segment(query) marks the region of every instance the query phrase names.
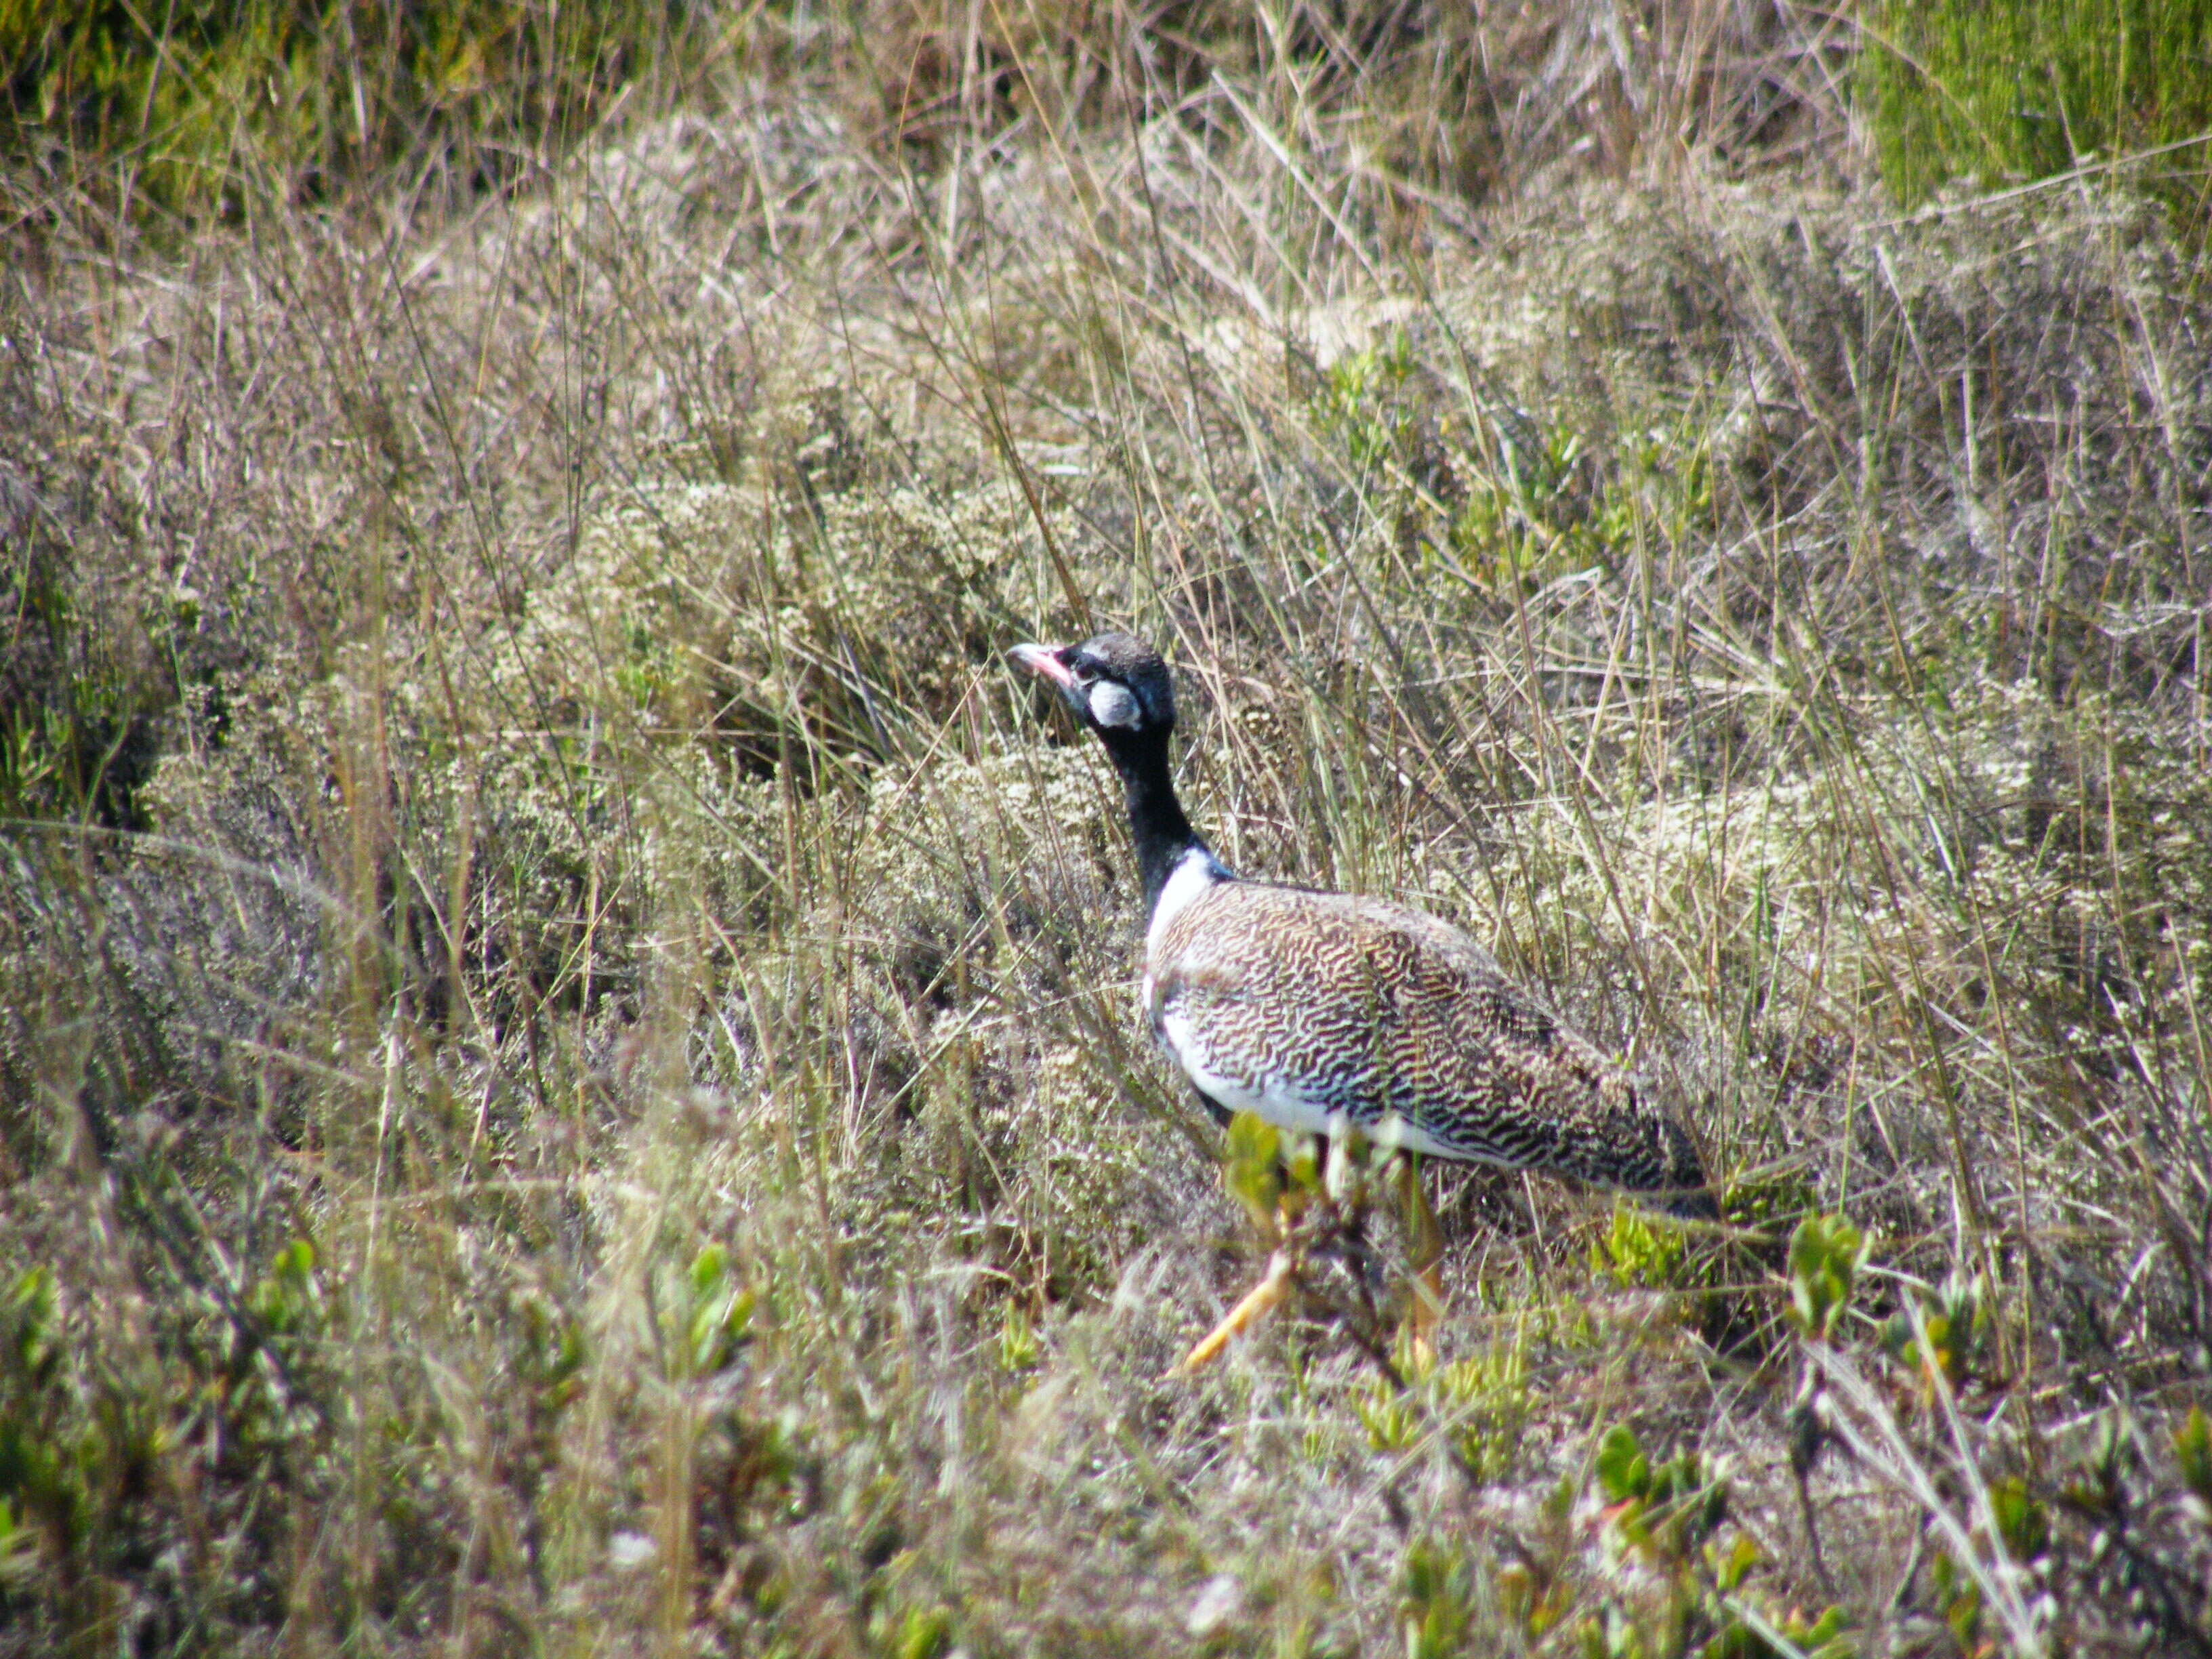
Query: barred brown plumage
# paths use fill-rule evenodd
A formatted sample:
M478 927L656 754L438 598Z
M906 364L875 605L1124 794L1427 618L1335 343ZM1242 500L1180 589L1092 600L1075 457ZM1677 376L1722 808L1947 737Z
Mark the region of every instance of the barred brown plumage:
M1215 858L1183 815L1167 763L1175 713L1168 669L1155 652L1130 635L1110 632L1074 647L1017 646L1014 659L1049 682L1103 744L1121 777L1149 911L1143 1001L1154 1032L1218 1119L1245 1109L1283 1127L1332 1135L1355 1125L1374 1141L1445 1158L1540 1170L1657 1198L1680 1214L1717 1215L1694 1145L1678 1121L1650 1105L1641 1081L1508 977L1482 946L1446 922L1391 902L1238 878Z

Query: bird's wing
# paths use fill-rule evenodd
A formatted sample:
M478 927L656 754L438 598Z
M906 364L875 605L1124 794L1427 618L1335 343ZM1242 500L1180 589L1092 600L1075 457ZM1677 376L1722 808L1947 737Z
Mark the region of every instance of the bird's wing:
M1150 1014L1164 1044L1201 1090L1231 1109L1249 1108L1277 1122L1316 1131L1348 1119L1380 1139L1444 1157L1552 1170L1601 1183L1651 1190L1700 1185L1695 1155L1680 1128L1644 1105L1632 1075L1507 977L1474 941L1432 917L1382 902L1243 882L1222 884L1188 908L1155 943L1150 964Z

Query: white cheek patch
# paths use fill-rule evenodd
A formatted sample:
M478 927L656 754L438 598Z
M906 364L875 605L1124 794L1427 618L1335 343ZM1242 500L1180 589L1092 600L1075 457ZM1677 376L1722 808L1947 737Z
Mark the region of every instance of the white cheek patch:
M1141 711L1135 698L1125 687L1110 681L1101 681L1089 693L1088 705L1092 720L1102 726L1135 728L1142 723Z

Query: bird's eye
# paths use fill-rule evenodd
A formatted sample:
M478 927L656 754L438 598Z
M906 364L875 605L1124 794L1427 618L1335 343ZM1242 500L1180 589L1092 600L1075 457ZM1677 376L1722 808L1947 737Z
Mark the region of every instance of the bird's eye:
M1087 703L1092 720L1100 726L1133 728L1142 725L1141 710L1133 695L1122 685L1110 680L1097 682L1087 692Z

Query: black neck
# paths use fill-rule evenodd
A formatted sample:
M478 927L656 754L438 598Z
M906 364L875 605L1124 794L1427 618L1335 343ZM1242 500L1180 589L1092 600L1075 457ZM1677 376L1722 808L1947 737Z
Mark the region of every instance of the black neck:
M1129 822L1148 913L1157 902L1178 858L1193 848L1204 848L1205 843L1193 829L1176 794L1168 761L1168 734L1165 731L1125 732L1101 730L1108 751L1124 782Z

